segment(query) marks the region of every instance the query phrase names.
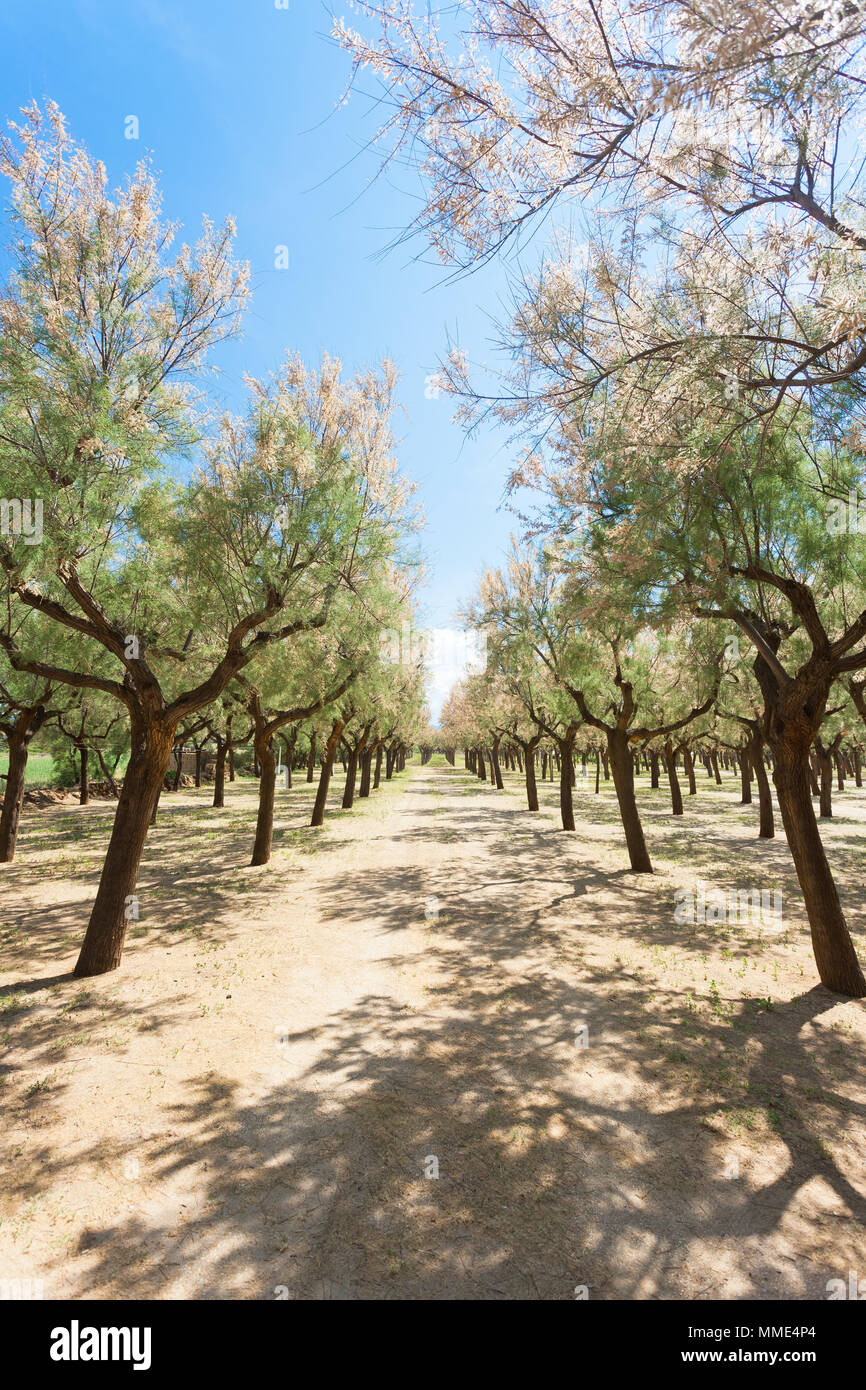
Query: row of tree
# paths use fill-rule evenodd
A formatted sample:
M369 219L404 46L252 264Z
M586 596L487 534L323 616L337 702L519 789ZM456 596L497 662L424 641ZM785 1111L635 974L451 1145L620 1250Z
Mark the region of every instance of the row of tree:
M649 858L634 801L631 748L682 741L713 715L761 737L805 903L821 980L846 995L866 990L813 811L809 761L831 749L862 705L866 650L866 317L866 195L862 149L866 23L862 6L793 0L695 5L688 0L601 0L587 5L550 0L472 0L448 12L408 0L358 0L353 27L336 20L335 37L383 88L382 157L415 162L423 191L411 230L428 238L446 263L467 272L508 246L512 312L500 329L503 368L474 367L458 343L441 368L468 426L493 417L521 442L522 458L511 479L531 539L547 538L541 556L515 554L507 576L490 576L472 608L496 633L497 660L522 738L544 731L564 762L580 726L593 730L608 753L633 868L648 870Z
M125 757L114 824L75 973L86 977L114 969L120 962L141 857L177 740L206 729L217 744L218 767L239 717L247 720L261 776L253 863L266 863L271 849L277 738L321 718L322 777L312 823L321 824L331 767L341 740L349 745L352 774L369 749L409 745L423 710L419 672L380 660L380 634L409 620L418 567L411 540L418 523L409 486L397 467L392 422L397 373L389 362L349 377L331 357L312 370L292 353L268 381L247 379L248 404L241 417L217 413L203 376L214 347L238 331L247 297L247 271L232 258L233 226L205 223L199 243L172 250L175 228L163 221L154 177L143 163L120 189L110 190L105 168L71 138L58 108L32 105L0 145L0 169L11 189L12 268L0 299L0 574L2 578L0 712L10 754L1 826L6 860L14 850L28 748L50 718L78 749L79 762L94 753L111 779Z

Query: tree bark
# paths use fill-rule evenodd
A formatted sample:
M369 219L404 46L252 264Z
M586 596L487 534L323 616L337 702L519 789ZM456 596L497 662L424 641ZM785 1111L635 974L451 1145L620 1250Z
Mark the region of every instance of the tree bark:
M750 751L751 761L757 783L759 802L759 838L774 838L775 831L774 822L774 813L771 790L764 759L763 740L761 734L756 730L752 735Z
M219 735L215 735L217 749L215 767L213 808L223 808L225 804L225 778L228 747L226 741Z
M260 769L259 778L259 800L256 829L251 866L260 866L268 863L271 856L273 831L277 761L272 735L256 740L255 755Z
M608 754L632 871L643 873L653 873L652 867L635 798L633 765L627 736L624 730L614 729L607 733Z
M25 787L26 771L29 753L29 740L25 731L22 735L17 732L7 736L9 758L2 810L0 814L0 863L8 863L14 860L19 825Z
M857 998L866 996L866 981L856 955L821 838L812 803L810 789L808 747L784 738L773 743L774 778L783 824L809 919L814 954L822 985L835 992Z
M319 782L310 824L314 827L322 826L335 755L338 747L344 725L342 720L336 719L333 724L331 732L323 749Z
M673 816L682 816L684 812L682 793L676 769L676 761L672 741L667 741L664 747L666 768L670 788Z
M573 768L571 754L571 740L559 741L560 759L560 803L562 830L573 832L576 828L573 809Z
M89 778L89 750L86 744L82 744L79 749L80 755L80 778L79 805L85 805L89 804L90 797Z
M174 730L136 715L131 720L131 754L124 776L107 853L89 922L74 973L78 977L94 976L116 969L120 962L129 919L127 915L133 895L152 813L170 762Z

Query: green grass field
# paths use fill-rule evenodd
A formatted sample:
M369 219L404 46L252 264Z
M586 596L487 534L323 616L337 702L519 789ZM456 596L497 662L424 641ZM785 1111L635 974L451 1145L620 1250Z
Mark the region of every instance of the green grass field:
M28 759L26 779L26 785L30 787L47 787L53 785L56 777L52 756L47 753L33 752ZM8 757L5 752L0 755L0 774L5 774L8 767Z

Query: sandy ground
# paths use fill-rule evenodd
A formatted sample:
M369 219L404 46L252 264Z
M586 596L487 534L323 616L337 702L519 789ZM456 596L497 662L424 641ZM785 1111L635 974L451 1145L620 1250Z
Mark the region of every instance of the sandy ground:
M639 792L656 875L628 874L612 791L577 781L577 834L558 830L555 787L545 786L541 813L527 813L518 774L498 793L460 769L413 767L349 814L333 810L323 832L306 829L312 789L281 793L273 863L249 869L255 799L252 783L234 784L225 812L210 810L208 791L165 796L140 879L140 912L120 971L88 982L70 977L113 810L107 803L25 813L17 863L2 871L0 1013L3 1180L0 1204L0 1280L43 1280L45 1297L116 1298L826 1299L828 1279L866 1276L865 1009L817 987L804 918L784 841L757 842L757 808L741 807L735 778L718 791L702 778L681 822L670 817L666 791ZM781 888L785 910L781 934L746 924L677 924L674 892L699 880L721 888ZM847 791L825 835L862 955L866 922L866 791Z

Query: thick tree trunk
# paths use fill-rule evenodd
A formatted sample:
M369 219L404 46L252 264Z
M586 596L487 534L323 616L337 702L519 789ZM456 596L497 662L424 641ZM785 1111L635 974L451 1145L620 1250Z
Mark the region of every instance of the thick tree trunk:
M330 781L332 773L334 760L344 725L342 720L336 719L334 723L330 734L323 750L319 782L310 824L314 827L322 826Z
M635 798L633 765L626 733L622 730L615 730L607 734L608 753L632 871L643 873L652 873L652 867Z
M138 872L152 812L167 771L171 755L174 730L135 718L131 731L131 754L124 776L108 848L96 897L74 974L79 977L95 976L116 969L120 962L129 919L133 919L132 905Z
M383 753L383 746L380 742L376 750L376 756L375 771L373 785L374 790L379 788L380 784ZM452 763L453 766L453 758Z
M810 926L814 954L822 985L835 992L857 998L866 996L866 983L853 946L812 806L808 766L808 747L779 740L773 743L775 784L785 832L804 899Z
M314 730L311 736L310 741L310 746L307 763L306 779L307 783L312 783L314 774L317 736Z

